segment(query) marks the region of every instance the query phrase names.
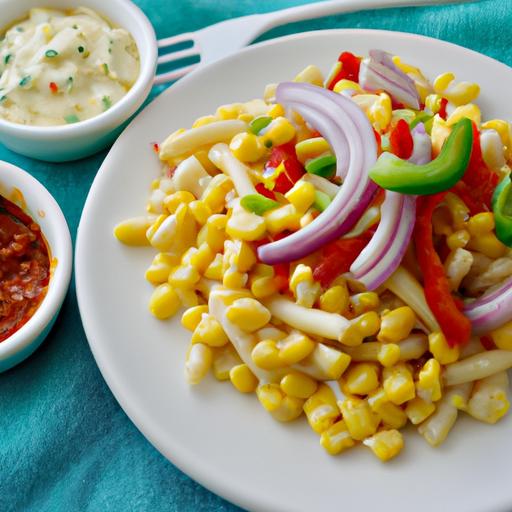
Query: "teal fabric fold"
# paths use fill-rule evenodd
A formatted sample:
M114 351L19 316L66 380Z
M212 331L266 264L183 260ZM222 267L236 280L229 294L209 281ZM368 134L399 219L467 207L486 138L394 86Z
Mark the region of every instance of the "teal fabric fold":
M232 511L241 510L208 491L182 473L157 452L133 425L119 406L102 378L89 349L81 324L73 283L59 317L46 341L27 361L0 376L0 510L4 512L19 511L153 511ZM302 31L331 28L376 28L411 32L444 39L475 50L512 65L512 0L487 0L468 4L433 6L362 12L299 23L276 29L260 38L264 39ZM298 5L302 0L240 0L236 2L201 0L136 0L154 25L159 38L197 29L227 18ZM82 208L90 186L106 152L81 161L65 164L47 164L19 156L0 146L0 158L28 170L48 188L62 207L74 239Z

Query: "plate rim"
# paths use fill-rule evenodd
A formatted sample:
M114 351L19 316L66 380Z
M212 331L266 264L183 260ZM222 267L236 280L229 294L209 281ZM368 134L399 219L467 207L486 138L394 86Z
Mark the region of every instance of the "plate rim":
M256 503L251 496L237 492L237 488L229 485L229 483L217 478L206 463L194 464L187 457L187 452L177 443L172 446L172 456L160 442L159 428L147 421L145 416L131 405L129 399L125 396L114 372L108 370L107 358L102 357L100 345L92 341L94 337L91 325L87 325L84 316L87 309L83 282L87 277L82 275L80 262L83 244L81 235L87 222L87 213L91 208L92 198L97 188L101 185L102 177L106 172L112 155L125 131L138 121L139 116L158 101L187 86L189 80L195 80L198 75L206 74L219 63L238 58L242 54L250 54L258 51L260 47L274 46L289 41L341 34L353 34L357 37L367 34L385 37L398 36L405 39L422 40L429 44L454 47L458 51L462 50L467 53L486 59L510 72L511 68L503 62L465 46L438 38L409 32L381 29L348 28L305 31L283 36L252 44L211 63L206 64L178 81L157 96L138 113L116 140L100 166L92 183L82 210L76 236L74 263L75 267L75 283L78 309L88 344L102 376L120 407L143 436L165 458L190 478L213 493L235 505L248 510L270 510L277 512L281 509L273 502L260 495ZM508 501L504 506L512 506L512 493Z

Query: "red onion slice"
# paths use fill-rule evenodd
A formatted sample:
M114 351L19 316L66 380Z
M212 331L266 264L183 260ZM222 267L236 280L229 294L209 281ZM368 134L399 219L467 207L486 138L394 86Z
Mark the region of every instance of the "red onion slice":
M419 109L420 105L420 98L413 80L399 69L393 62L392 57L389 53L379 50L370 50L368 58L363 59L360 66L359 78L359 82L362 88L369 91L383 90L390 94L395 101L402 103L414 109Z
M464 308L466 312L482 306L487 303L495 300L512 288L512 277L510 277L499 287L490 293L486 293L477 299L467 304ZM511 309L512 311L512 304Z
M258 247L258 255L261 261L270 264L292 261L308 255L334 239L346 233L352 228L371 201L378 187L368 179L368 171L376 161L377 149L375 139L371 125L364 113L349 99L325 89L304 83L287 82L279 85L276 92L276 98L278 102L287 106L292 106L306 121L319 130L330 145L337 158L337 166L342 160L340 152L346 147L342 142L346 139L349 150L349 164L344 183L328 208L312 222L304 228L280 240Z
M501 326L512 319L512 278L510 278L503 286L494 292L475 301L465 308L464 314L469 318L472 324L474 334L482 334L497 328Z
M393 274L400 264L410 242L415 224L416 214L416 197L392 192L386 192L386 198L382 208L381 222L371 241L351 267L351 271L356 279L362 282L368 290L374 290L382 284ZM366 250L364 266L358 261ZM385 238L394 226L389 242ZM356 264L356 270L352 269L355 263ZM384 207L387 201L386 211Z
M413 147L413 152L411 156L408 160L417 165L422 165L431 161L432 157L432 144L430 136L426 133L425 128L423 123L419 123L412 129Z

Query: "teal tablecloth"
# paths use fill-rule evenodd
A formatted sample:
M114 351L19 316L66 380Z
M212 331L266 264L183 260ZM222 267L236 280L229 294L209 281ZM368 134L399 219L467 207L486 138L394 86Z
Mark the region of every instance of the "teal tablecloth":
M233 511L238 509L195 483L162 457L135 428L118 405L102 378L89 349L79 318L74 284L72 284L58 320L45 343L29 360L0 376L0 511L205 511ZM512 65L512 0L487 0L472 4L408 8L358 13L296 24L271 31L265 38L313 29L361 27L415 32L461 44ZM235 2L202 0L137 0L155 26L158 37L162 37L196 29L227 18L300 4L302 0L239 0ZM74 239L86 194L106 153L71 164L51 165L21 157L0 146L0 158L27 169L47 187L62 206Z

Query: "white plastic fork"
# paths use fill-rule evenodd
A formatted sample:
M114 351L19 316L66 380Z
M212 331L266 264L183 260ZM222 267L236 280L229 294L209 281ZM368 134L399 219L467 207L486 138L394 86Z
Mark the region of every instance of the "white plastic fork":
M212 62L233 53L247 45L263 33L275 27L289 23L332 15L374 9L380 9L394 7L448 3L461 3L469 0L327 0L263 14L256 14L223 21L196 31L165 38L158 41L158 48L165 48L189 41L193 43L191 47L159 56L157 64L171 63L188 57L199 56L200 62L157 75L155 79L155 84L161 84L171 82L180 78L191 72L199 66Z

